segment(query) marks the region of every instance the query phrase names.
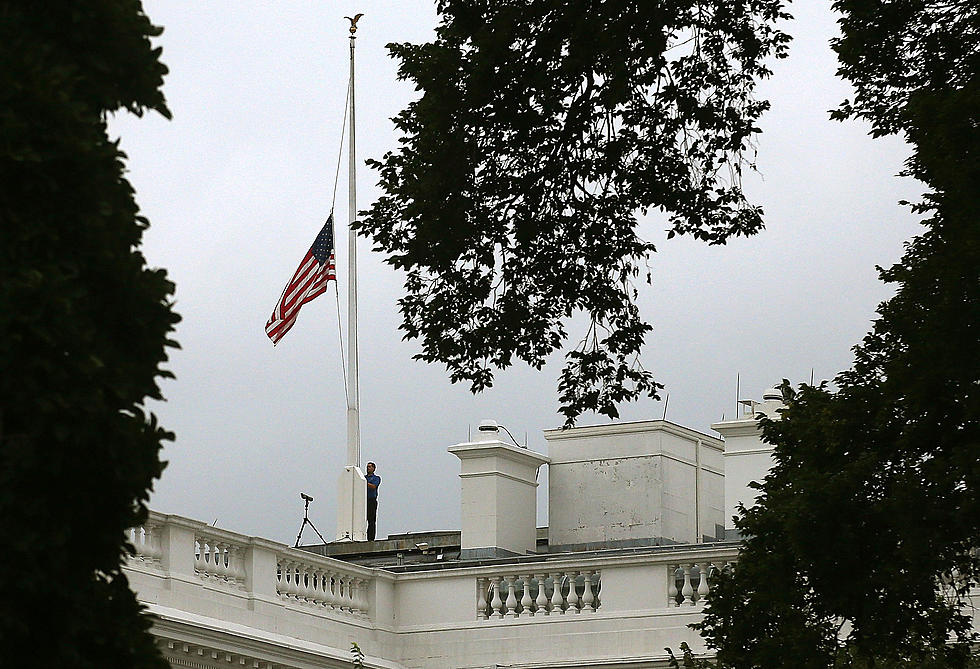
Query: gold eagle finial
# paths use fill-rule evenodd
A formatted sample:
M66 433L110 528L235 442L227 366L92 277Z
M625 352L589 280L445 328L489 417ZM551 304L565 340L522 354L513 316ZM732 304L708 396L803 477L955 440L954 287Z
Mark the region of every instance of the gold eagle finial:
M356 34L358 20L365 14L361 13L357 13L353 18L346 16L344 18L348 19L351 23L349 30L352 35Z

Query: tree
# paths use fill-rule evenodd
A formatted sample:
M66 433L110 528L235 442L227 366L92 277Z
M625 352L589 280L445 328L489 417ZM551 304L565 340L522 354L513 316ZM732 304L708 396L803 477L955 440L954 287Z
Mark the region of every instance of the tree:
M876 136L902 132L914 149L905 171L931 188L912 211L924 215L924 232L909 242L902 260L879 275L897 288L895 295L881 305L872 330L856 348L854 366L837 377L838 392L802 385L779 420L762 420L764 439L775 445L775 466L762 484L760 502L737 521L746 538L734 576L721 575L701 630L724 667L964 667L970 663L970 642L975 640L965 594L980 578L977 540L980 535L980 259L980 142L976 128L980 112L980 8L975 3L916 0L874 3L840 0L842 37L833 43L841 61L840 73L854 84L856 96L833 114L837 118L865 118Z
M160 369L177 316L170 310L173 287L162 270L148 268L138 246L148 221L139 215L132 188L123 176L125 156L107 134L106 114L122 109L138 114L150 109L170 117L160 87L166 70L149 40L161 31L150 24L138 0L93 0L82 3L37 3L0 1L0 353L0 516L5 520L0 550L0 645L6 658L37 658L37 667L166 667L148 631L150 623L129 587L120 565L129 548L124 531L145 519L149 488L164 466L158 458L162 440L172 438L141 406L146 397L160 399L157 380L170 374Z
M665 3L583 0L533 0L517 3L441 0L435 41L422 45L392 44L387 47L400 62L399 77L414 82L422 95L395 118L403 146L368 164L379 170L383 194L363 216L358 226L395 267L406 271L405 296L399 301L406 338L421 340L420 360L445 363L453 382L466 381L475 393L492 385L494 369L505 369L517 359L540 369L549 355L566 345L568 318L581 311L589 319L586 333L568 352L559 384L561 409L570 423L587 409L615 417L617 403L656 393L661 387L637 361L644 337L651 329L636 310L634 282L655 246L637 237L636 213L653 209L666 213L670 237L685 233L711 244L723 244L730 236L753 234L762 227L762 209L747 202L739 185L743 168L750 167L751 139L768 104L751 96L756 83L770 74L766 59L784 56L789 37L774 26L784 15L782 0L675 0Z

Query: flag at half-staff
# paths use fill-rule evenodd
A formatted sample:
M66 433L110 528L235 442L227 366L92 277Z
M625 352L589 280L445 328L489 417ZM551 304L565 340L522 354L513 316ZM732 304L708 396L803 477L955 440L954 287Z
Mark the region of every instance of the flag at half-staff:
M328 282L336 279L336 270L333 227L333 215L332 212L284 290L281 297L265 327L268 336L275 345L293 326L303 305L325 292Z

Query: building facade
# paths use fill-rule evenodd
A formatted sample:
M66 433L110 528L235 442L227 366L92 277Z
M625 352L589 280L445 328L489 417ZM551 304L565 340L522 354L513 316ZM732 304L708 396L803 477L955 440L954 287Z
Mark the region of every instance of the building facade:
M296 549L269 540L232 533L191 519L152 513L144 525L131 531L136 553L125 568L130 583L155 620L152 632L173 667L217 668L306 669L352 666L354 644L364 653L364 667L399 669L520 669L571 668L642 669L667 666L667 650L686 642L696 652L706 652L702 640L688 625L699 621L713 571L733 568L738 556L731 518L737 503L752 505L755 493L747 483L763 478L771 463L771 449L758 438L757 414L777 415L782 404L776 391L767 391L763 403L747 402L745 415L712 426L724 440L662 420L547 431L548 457L502 441L493 421L483 422L475 440L447 449L460 460L462 519L460 532L394 535L377 542L342 542ZM549 466L549 528L535 528L538 471Z

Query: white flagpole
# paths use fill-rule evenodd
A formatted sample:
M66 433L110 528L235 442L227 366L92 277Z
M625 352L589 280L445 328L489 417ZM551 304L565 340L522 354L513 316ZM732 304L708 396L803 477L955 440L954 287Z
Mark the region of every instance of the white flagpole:
M349 230L348 325L349 378L347 420L347 466L360 467L358 346L357 327L357 289L356 234L352 227L356 217L356 210L355 91L355 45L358 14L351 22L350 33L350 84L349 149L349 222L351 226Z
M338 505L337 540L365 541L367 537L366 504L366 480L360 469L358 361L356 238L353 225L356 220L356 189L355 110L355 63L354 58L357 21L363 14L356 14L350 21L350 89L349 164L349 254L348 277L349 298L348 307L348 357L349 363L347 425L347 463L338 481Z

